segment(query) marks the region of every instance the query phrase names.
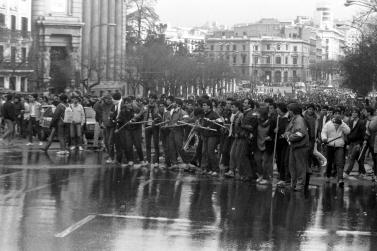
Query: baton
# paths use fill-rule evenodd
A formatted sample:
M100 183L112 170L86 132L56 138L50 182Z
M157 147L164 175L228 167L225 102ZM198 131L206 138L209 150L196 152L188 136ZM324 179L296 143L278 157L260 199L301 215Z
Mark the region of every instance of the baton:
M182 121L178 121L178 123L182 123L181 124L190 126L195 127L206 130L208 130L216 132L218 131L215 129L210 128L206 127L203 127L198 125L187 123Z
M225 129L230 129L225 126L214 121L207 118L204 118L204 120L214 124Z
M147 123L148 121L132 122L130 121L132 120L129 121L123 125L119 128L115 130L115 133L117 133L125 127L125 126L130 125L134 125Z
M367 144L363 144L363 146L362 150L361 150L357 161L359 162L362 156L364 151Z
M338 139L342 138L344 136L340 136L338 137L333 139L323 144L329 145L328 144L332 142L333 142Z

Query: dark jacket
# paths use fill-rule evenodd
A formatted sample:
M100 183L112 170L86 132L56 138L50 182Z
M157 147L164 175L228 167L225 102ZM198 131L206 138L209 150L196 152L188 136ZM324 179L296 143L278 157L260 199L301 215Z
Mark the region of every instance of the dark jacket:
M312 115L310 115L306 112L304 116L304 118L306 122L308 128L309 140L312 142L316 141L315 140L316 132L315 130L317 121L317 117L315 113Z
M292 149L296 149L305 147L309 147L309 140L308 131L306 123L304 119L301 115L295 115L290 122L287 128L288 138L291 144Z
M349 144L353 143L354 144L360 144L363 142L365 131L365 123L363 120L359 119L358 120L355 126L353 128L353 121L351 120L350 119L349 126L351 130L350 133L347 137L347 143Z
M2 107L2 112L4 119L9 119L7 120L15 121L16 117L16 113L15 106L12 102L8 101L4 103Z
M204 127L206 127L217 130L216 132L214 131L207 130L203 129L200 130L201 135L204 137L216 137L220 135L221 133L220 131L221 127L211 122L212 121L220 124L223 124L218 121L215 121L221 117L215 112L216 111L211 110L204 115L204 119L201 121L201 125ZM211 121L207 121L210 120L212 120Z
M58 125L63 123L63 120L66 107L65 104L61 103L59 103L56 108L51 121L50 128L57 128Z

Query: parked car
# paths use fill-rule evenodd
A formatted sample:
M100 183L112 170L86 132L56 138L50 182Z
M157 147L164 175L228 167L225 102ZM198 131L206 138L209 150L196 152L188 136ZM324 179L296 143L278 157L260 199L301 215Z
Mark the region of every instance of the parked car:
M41 109L41 117L40 121L41 133L41 138L42 140L46 140L48 136L49 136L51 131L50 127L53 115L55 111L56 107L53 105L43 105Z

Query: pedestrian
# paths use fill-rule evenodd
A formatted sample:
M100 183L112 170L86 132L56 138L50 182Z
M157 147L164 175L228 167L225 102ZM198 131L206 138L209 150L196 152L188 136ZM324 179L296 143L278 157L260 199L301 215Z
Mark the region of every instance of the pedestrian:
M15 106L12 102L13 98L13 94L7 94L6 97L6 101L2 106L2 113L5 125L5 131L1 140L3 143L6 139L8 142L7 141L8 146L12 145L12 143L14 135L14 126L16 118L16 115Z
M67 149L66 144L68 140L69 130L69 120L73 118L71 117L70 119L69 110L66 109L69 108L68 100L68 96L65 94L61 94L60 97L60 102L57 106L55 111L51 122L51 126L54 127L56 126L60 145L60 149L57 153L57 155L69 155L69 151Z
M38 97L37 93L32 95L29 95L29 102L27 108L25 106L26 119L28 135L28 141L27 145L29 146L33 145L33 136L37 136L39 140L39 145L42 146L43 144L41 140L40 126L39 123L41 112L41 107L40 103L36 101Z
M83 131L82 131L84 123L85 123L85 114L83 106L79 103L79 97L73 95L72 100L72 105L71 103L70 107L72 110L72 123L69 125L70 127L71 146L70 150L73 151L78 147L79 151L83 151L82 143L83 143L82 139L82 135Z

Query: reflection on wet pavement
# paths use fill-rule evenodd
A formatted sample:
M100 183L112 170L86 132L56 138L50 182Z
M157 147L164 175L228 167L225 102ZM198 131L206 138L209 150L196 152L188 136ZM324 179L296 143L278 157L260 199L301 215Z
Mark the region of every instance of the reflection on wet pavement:
M102 153L86 152L61 159L36 151L25 151L21 150L0 151L0 250L377 250L377 217L376 192L372 186L361 184L349 184L342 190L331 184L316 180L308 194L301 194L275 188L230 180L223 181L179 172L166 172L161 170L135 169L131 167L104 166Z

